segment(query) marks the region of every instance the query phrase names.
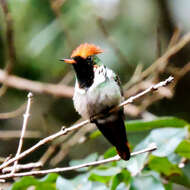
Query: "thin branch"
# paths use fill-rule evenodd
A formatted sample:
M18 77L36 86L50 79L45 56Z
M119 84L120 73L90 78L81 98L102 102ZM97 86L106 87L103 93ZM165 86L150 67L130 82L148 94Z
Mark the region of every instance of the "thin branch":
M168 61L168 60L171 56L175 54L179 51L186 45L190 42L190 32L188 33L181 38L179 42L178 42L166 51L163 56L162 56L158 59L149 67L142 73L141 79L142 79L147 76L158 66Z
M23 104L17 109L16 110L5 113L0 113L0 119L7 119L16 117L23 113L26 107L26 103Z
M9 156L4 159L3 163L7 162L9 160L11 160L9 159L13 156L12 155L11 153Z
M159 84L153 85L147 89L141 92L134 96L132 96L125 101L120 104L119 107L121 107L127 104L135 102L134 101L134 100L139 98L152 91L156 90L161 87L164 87L171 83L174 79L175 78L171 76L164 81L157 83Z
M85 139L86 132L87 133L88 133L95 129L95 125L91 124L88 124L87 126L80 129L74 132L77 132L71 136L62 144L60 149L58 153L57 152L51 160L50 163L51 166L54 166L61 162L64 158L69 152L69 149L73 146L78 143L78 144L82 143Z
M73 87L71 87L64 85L59 85L47 83L38 82L26 79L12 75L7 76L5 71L4 71L0 69L0 82L6 84L7 86L19 89L24 90L30 91L38 93L44 93L56 96L65 97L71 98L73 95Z
M179 168L184 168L186 164L187 164L189 160L187 158L183 157L182 156L181 160L178 165Z
M180 34L178 30L176 29L171 39L167 49L165 53L158 59L151 64L147 69L142 72L140 76L139 76L133 81L129 83L131 84L127 84L127 89L128 89L135 84L139 82L140 82L140 84L143 82L144 84L144 80L143 79L147 77L152 73L155 79L155 75L158 75L158 73L163 72L163 71L168 68L166 67L170 58L178 52L187 45L190 41L190 32L186 34L182 37L179 40L179 34ZM141 82L139 81L143 81ZM136 89L136 86L135 87Z
M70 132L74 130L78 129L87 124L90 123L90 120L86 120L82 122L73 126L68 128L62 127L62 129L58 132L41 140L36 144L30 148L23 152L17 157L15 157L6 162L1 165L0 164L0 169L2 169L9 165L15 161L20 159L24 157L34 151L41 146L63 135L65 135Z
M8 76L8 74L10 74L16 61L16 55L14 42L14 38L13 21L11 15L8 8L7 1L8 0L0 0L0 3L4 14L6 26L6 43L8 55L8 61L5 69ZM3 85L0 90L0 96L1 96L6 92L7 88L7 86L5 85Z
M6 43L8 50L9 62L6 69L7 73L10 73L12 69L16 59L16 56L14 44L14 37L13 24L11 15L8 8L7 1L8 0L0 0L0 3L2 7L2 9L4 13L6 25L6 41L7 45Z
M50 169L46 170L34 171L20 173L8 174L2 175L1 174L0 179L5 179L15 177L29 176L34 175L42 175L50 173L56 173L69 171L91 166L94 166L111 162L115 161L119 161L121 159L118 154L116 156L106 159L92 162L78 165L69 167L59 168ZM153 151L157 149L157 146L154 144L145 149L135 152L131 153L131 157L144 153Z
M17 164L15 170L15 172L17 172L21 170L30 170L30 169L42 167L44 165L40 162L35 162L37 163L32 163L24 164L20 165L22 164ZM12 167L7 167L2 170L2 173L6 173L10 172L14 169L14 165L13 167L11 166Z
M29 91L27 98L28 96L28 100L25 114L22 116L24 117L22 129L20 138L19 143L19 144L15 158L16 156L17 158L20 154L22 147L25 133L28 122L28 121L30 114L30 110L33 94L30 92ZM17 159L14 163L13 169L12 172L13 173L15 172L17 165L18 161Z
M4 131L0 131L0 139L9 139L16 138L20 138L20 130L2 130ZM42 133L41 132L36 130L37 131L31 130L27 130L25 133L24 139L25 138L40 138L42 137Z
M46 151L43 155L39 160L39 162L40 162L44 165L51 156L55 151L56 147L54 145L50 145Z
M179 28L175 28L174 32L171 38L169 43L168 48L169 49L174 45L176 44L179 39L180 35L180 31Z
M88 118L87 120L83 121L78 124L76 124L68 128L62 127L62 129L58 132L41 140L36 144L30 148L23 152L17 157L15 157L6 162L1 165L0 166L0 170L4 168L17 160L18 160L24 157L34 151L41 146L63 135L65 135L70 132L74 130L78 129L87 124L91 122L90 121ZM151 91L157 90L160 87L165 86L172 82L173 81L173 77L170 76L169 78L164 81L161 82L152 86L146 90L141 92L140 93L136 95L131 97L114 108L115 109L110 110L110 112L114 111L119 108L133 102L135 99L139 98L148 93ZM97 116L96 118L98 118Z

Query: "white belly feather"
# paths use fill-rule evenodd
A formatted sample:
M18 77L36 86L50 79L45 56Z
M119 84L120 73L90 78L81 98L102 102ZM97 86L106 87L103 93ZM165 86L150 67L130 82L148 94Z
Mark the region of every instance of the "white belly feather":
M122 99L120 88L116 81L114 80L115 75L110 69L106 69L104 68L106 67L103 66L96 68L95 73L94 82L92 86L86 90L87 89L80 89L77 82L76 83L75 87L75 91L73 99L75 108L79 113L81 115L86 118L90 118L89 117L99 113L106 108L114 106L120 103Z

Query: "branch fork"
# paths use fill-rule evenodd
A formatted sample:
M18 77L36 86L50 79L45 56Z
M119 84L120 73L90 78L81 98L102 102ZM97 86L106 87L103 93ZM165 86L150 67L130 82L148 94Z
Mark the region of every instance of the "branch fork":
M22 131L20 139L19 148L18 148L16 156L8 160L2 164L0 166L0 170L7 167L8 166L13 163L14 163L13 170L11 173L0 175L0 181L2 181L8 178L18 177L32 175L43 175L48 173L57 172L63 172L67 171L74 170L84 167L93 166L119 160L121 159L118 155L108 159L100 160L95 162L87 163L75 166L70 167L58 168L50 169L48 170L32 171L20 173L15 173L17 162L22 158L33 152L41 146L47 143L52 141L60 136L68 134L70 132L78 129L91 122L90 121L89 119L88 119L72 126L68 128L62 127L60 131L41 140L38 143L21 153L21 148L22 148L24 132L27 125L32 95L30 92L28 95L28 102L26 112L24 115L24 118ZM118 109L130 103L133 103L133 101L152 91L156 90L161 87L163 87L169 84L175 79L171 75L170 77L163 81L156 84L141 92L136 95L132 96L108 112L112 112L116 109ZM153 151L157 149L156 145L155 144L148 148L135 152L131 153L131 156L135 156L142 153L149 152Z

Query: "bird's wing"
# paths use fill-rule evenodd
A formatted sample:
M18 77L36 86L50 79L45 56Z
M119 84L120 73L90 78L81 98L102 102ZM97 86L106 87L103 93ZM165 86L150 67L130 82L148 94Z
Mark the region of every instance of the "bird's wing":
M120 91L123 98L124 94L123 90L119 76L115 74L114 80L116 81L120 88Z

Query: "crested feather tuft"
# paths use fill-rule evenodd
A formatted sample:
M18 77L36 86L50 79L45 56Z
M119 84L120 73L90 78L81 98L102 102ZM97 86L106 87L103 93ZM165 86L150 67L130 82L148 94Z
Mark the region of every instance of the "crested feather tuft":
M72 52L71 57L72 58L79 56L85 59L89 56L98 54L103 52L104 51L99 48L99 47L92 44L85 43L83 44L82 44L79 46Z

